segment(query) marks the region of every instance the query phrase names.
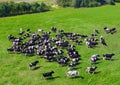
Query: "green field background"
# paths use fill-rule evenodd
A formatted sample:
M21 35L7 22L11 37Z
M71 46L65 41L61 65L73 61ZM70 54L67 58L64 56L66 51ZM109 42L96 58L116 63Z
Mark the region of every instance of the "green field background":
M106 6L91 8L81 8L77 9L71 8L62 8L52 9L51 11L43 13L29 14L19 16L0 18L0 85L120 85L120 55L120 5L118 4L115 6ZM48 62L43 59L42 59L37 56L30 57L20 54L10 54L5 50L11 46L11 44L6 37L10 34L17 35L19 32L19 28L23 27L23 31L29 28L33 31L37 31L38 28L41 28L46 31L50 31L50 26L54 26L58 28L56 29L62 29L66 32L71 32L90 35L88 34L93 33L94 28L99 29L100 33L98 37L102 35L105 38L108 45L107 47L103 46L99 44L98 47L93 49L87 48L84 43L80 46L76 45L77 49L81 55L82 60L81 60L79 65L77 67L80 74L83 78L77 78L73 79L69 78L66 77L67 67L62 67L57 64L58 63L52 62ZM89 63L89 59L92 54L96 54L96 53L101 55L100 57L101 59L97 65L98 67L96 71L98 73L94 75L88 74L85 71L86 67L92 65ZM41 78L42 73L53 70L56 72L53 76L53 77L57 77L52 80L48 80L42 79ZM37 70L33 71L29 71L29 66L28 66L30 62L34 61L35 60L39 60L39 65L42 67ZM109 28L115 27L117 28L117 32L113 35L104 33L103 29L106 25ZM115 53L115 56L113 57L113 61L102 60L102 54L104 54L105 53Z

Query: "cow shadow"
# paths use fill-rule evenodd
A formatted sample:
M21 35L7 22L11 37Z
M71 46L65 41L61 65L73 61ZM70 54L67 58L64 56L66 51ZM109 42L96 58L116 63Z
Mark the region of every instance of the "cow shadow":
M100 61L99 62L91 63L91 65L102 63Z
M98 74L102 71L96 71L98 72L94 72L94 74Z
M55 79L60 78L60 76L56 76L54 77L47 77L46 80L54 80Z
M111 59L113 60L109 60L112 61L116 61L120 59Z
M42 67L43 66L37 66L32 70L36 70Z
M71 79L80 79L78 78L83 79L85 78L82 76L77 76L75 77L71 77Z
M84 77L82 76L76 76L76 78L79 78L84 79Z

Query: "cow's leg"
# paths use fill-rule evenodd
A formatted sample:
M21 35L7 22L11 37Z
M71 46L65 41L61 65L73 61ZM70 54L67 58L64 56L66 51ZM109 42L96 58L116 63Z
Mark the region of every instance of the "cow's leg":
M104 58L103 56L103 60L106 60L105 56Z
M94 74L96 72L94 71L91 73Z
M29 70L31 70L31 66L29 66Z

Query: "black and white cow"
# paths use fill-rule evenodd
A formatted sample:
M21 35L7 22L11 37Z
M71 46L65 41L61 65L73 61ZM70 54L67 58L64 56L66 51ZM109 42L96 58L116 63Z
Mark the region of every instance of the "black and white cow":
M103 60L112 60L112 57L116 54L113 53L111 54L103 54Z
M75 68L77 64L73 62L68 65L68 70L70 70L75 69Z
M90 63L96 63L97 60L99 60L99 54L96 54L92 55L90 59Z
M31 63L30 62L29 67L30 71L32 68L32 67L36 67L37 63L39 63L39 61L35 61Z
M105 46L107 46L107 45L104 38L102 37L104 36L100 36L100 43Z
M87 73L91 73L94 74L97 67L87 67L86 71Z
M104 30L106 33L107 34L111 33L112 34L116 32L116 28L113 28L109 29L106 27L105 26Z

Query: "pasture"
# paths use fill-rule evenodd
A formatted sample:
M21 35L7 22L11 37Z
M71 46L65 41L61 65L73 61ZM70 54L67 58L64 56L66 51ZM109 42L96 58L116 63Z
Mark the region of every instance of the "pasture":
M12 17L0 18L0 85L119 85L120 83L119 78L120 80L120 64L119 66L120 60L120 43L119 45L120 37L120 5L118 4L115 6L105 6L93 8L81 8L77 9L71 8L64 8L54 9L48 12L44 13L29 14L18 16ZM101 33L97 36L104 36L108 45L107 47L99 44L97 48L91 49L92 48L87 48L84 43L80 46L76 45L77 49L81 55L81 57L80 64L76 67L79 69L77 69L80 73L79 75L83 77L81 78L76 78L72 79L66 77L67 67L63 67L54 62L48 62L43 59L36 56L31 57L20 54L9 54L6 50L7 48L11 46L11 44L8 40L7 37L9 34L13 34L17 36L20 28L22 27L24 31L28 28L30 28L34 33L39 28L41 28L46 31L50 31L50 26L54 26L58 28L56 29L62 29L66 32L71 32L89 35L91 33L92 33L94 28L98 29ZM91 66L90 62L89 64L89 59L92 54L100 54L100 58L102 58L102 54L104 54L105 53L115 53L115 56L113 57L114 61L104 60L101 59L97 65L96 74L92 75L85 72L87 66ZM48 80L42 79L41 78L42 73L47 72L52 70L54 70L53 79ZM39 62L38 66L42 66L39 69L32 71L29 70L29 63L36 60L40 61ZM112 34L107 34L103 31L103 27L105 27L106 26L110 28L115 27L117 28L117 32L115 34L111 35Z

